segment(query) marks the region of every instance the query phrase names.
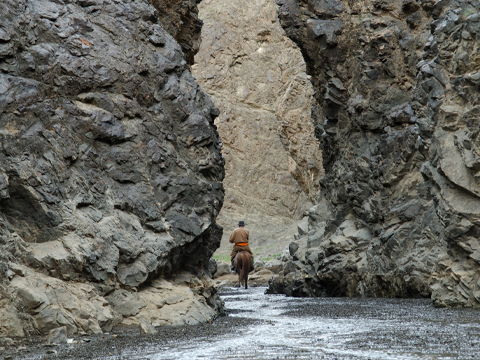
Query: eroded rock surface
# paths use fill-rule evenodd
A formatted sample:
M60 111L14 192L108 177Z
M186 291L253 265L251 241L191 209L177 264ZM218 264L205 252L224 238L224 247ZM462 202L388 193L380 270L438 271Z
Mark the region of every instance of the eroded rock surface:
M284 277L271 283L271 291L286 292L293 295L408 296L430 296L438 306L478 306L480 302L480 256L479 233L480 185L478 181L479 127L479 76L480 4L477 0L459 1L404 0L400 1L360 1L278 0L281 23L288 35L301 47L315 90L315 105L312 110L317 134L321 139L326 175L321 182L323 192L328 202L323 216L311 211L309 232L304 239L307 249L300 257L294 250L284 269Z
M223 151L226 161L225 202L218 220L225 229L224 238L219 252L227 254L231 248L228 237L240 219L245 220L252 236L251 243L253 251L261 257L279 253L296 231L294 223L319 196L319 178L323 174L321 154L310 116L310 111L313 92L300 51L291 40L287 38L277 19L276 6L273 0L250 1L206 0L199 5L201 18L204 22L201 47L195 58L193 72L204 90L209 94L222 113L215 121L224 146Z
M146 323L144 329L156 325L209 320L221 310L221 303L208 280L208 261L219 244L223 230L214 222L223 202L223 158L220 151L221 145L214 123L218 110L201 90L190 73L181 48L166 29L182 27L180 23L159 22L159 12L147 0L125 1L97 0L55 1L41 0L27 1L7 0L0 3L0 301L0 334L26 335L66 325L68 333L101 332L120 322L133 324ZM113 300L125 293L138 297L129 309L118 310ZM174 300L167 300L175 293L179 271L189 271L181 286L186 289Z

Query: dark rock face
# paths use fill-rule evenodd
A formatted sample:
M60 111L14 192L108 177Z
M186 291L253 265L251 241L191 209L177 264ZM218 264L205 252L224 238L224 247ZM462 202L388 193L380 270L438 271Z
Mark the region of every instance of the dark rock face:
M194 57L198 50L201 42L200 34L203 23L198 17L198 12L197 5L201 0L149 0L158 11L159 18L165 30L174 37L175 40L180 44L185 55L186 61L190 64L194 64Z
M316 104L311 111L315 119L316 135L321 138L326 176L321 181L324 196L328 201L328 213L322 218L310 213L310 231L305 239L309 244L304 256L302 270L291 271L285 266L285 278L274 280L270 290L302 295L395 296L399 297L430 296L438 306L476 306L480 304L479 278L480 184L478 179L479 93L479 77L480 3L476 1L333 1L279 0L279 17L287 33L302 49L316 92Z
M160 23L158 11L145 0L129 1L91 0L21 1L5 0L0 5L0 269L10 276L1 276L4 286L15 276L15 262L60 280L92 281L100 296L118 287L137 288L156 276L169 276L183 269L201 277L208 272L209 258L219 245L222 229L214 222L223 201L224 162L220 152L221 145L213 121L219 112L199 87L190 73L181 48L167 31L173 25ZM195 46L190 44L189 51L193 54Z

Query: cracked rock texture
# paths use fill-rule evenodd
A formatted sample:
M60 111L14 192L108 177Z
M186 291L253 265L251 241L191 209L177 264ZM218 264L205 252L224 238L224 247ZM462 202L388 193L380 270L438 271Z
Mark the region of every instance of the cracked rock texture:
M147 333L160 325L209 321L223 309L209 278L209 259L220 243L222 229L214 222L223 202L224 161L220 151L221 145L214 123L218 110L201 90L189 71L182 49L189 49L190 59L198 43L191 34L200 29L194 6L190 1L164 2L173 13L177 7L190 8L181 18L166 17L146 0L124 1L102 0L5 0L0 3L0 335L23 335L46 332L57 327L66 326L68 333L98 333L118 324L138 325ZM178 44L167 30L171 30L182 45ZM119 307L117 300L126 299Z
M284 275L271 283L269 291L296 295L388 296L393 297L431 296L437 306L478 306L480 302L480 140L479 136L480 112L480 3L475 0L383 0L361 1L313 0L278 0L280 21L286 32L301 48L315 89L315 103L312 109L316 134L321 140L326 175L321 181L322 191L327 201L310 210L307 232L292 243L284 257Z
M221 247L217 253L229 254L231 247L227 239L241 218L245 220L251 233L250 246L259 257L270 256L282 250L296 231L295 223L318 198L320 193L319 180L323 173L321 152L318 141L315 137L310 112L313 90L299 49L285 34L278 21L275 2L271 0L250 1L206 0L199 5L199 16L203 20L202 41L192 72L220 110L220 116L215 120L223 145L223 153L226 159L225 202L218 220L225 229Z

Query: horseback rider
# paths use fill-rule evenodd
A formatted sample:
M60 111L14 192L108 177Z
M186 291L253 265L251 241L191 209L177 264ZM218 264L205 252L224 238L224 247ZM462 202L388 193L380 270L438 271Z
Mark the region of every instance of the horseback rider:
M249 238L249 230L245 228L245 224L244 221L240 220L238 226L232 233L229 238L229 242L234 244L233 248L230 255L231 261L231 270L233 271L235 270L234 263L234 259L238 251L246 251L251 254L252 259L250 271L253 271L253 264L254 260L253 257L253 253L248 244Z

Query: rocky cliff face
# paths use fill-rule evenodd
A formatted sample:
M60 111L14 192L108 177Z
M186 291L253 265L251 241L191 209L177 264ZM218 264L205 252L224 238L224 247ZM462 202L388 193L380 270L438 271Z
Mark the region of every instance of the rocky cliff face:
M315 137L310 112L313 91L306 72L305 63L297 46L287 37L278 20L274 0L255 1L205 0L199 6L199 16L204 22L201 45L192 69L201 86L211 97L221 114L215 121L223 144L223 153L226 159L225 202L218 220L226 229L219 253L230 253L231 246L228 242L228 237L240 219L245 219L252 235L251 243L253 251L261 257L277 253L287 245L296 230L295 223L319 196L319 180L323 172L318 141Z
M198 50L201 42L200 36L203 23L198 16L197 0L150 0L150 3L158 10L157 15L163 27L180 45L184 54L186 61L192 66L194 57Z
M174 35L181 41L185 34L199 28L194 15L184 14L182 21L190 20L196 25L184 28L176 17L159 20L163 15L145 0L130 1L90 0L57 1L40 0L28 1L6 0L0 6L0 334L24 335L65 325L69 333L88 333L111 329L117 323L141 325L146 332L162 324L192 323L209 320L222 310L222 305L208 279L208 261L220 242L222 230L214 221L223 203L223 160L220 141L213 121L219 112L190 74L182 49L166 29L177 29ZM195 40L181 42L194 56ZM168 7L182 7L181 1L168 3ZM187 1L183 5L192 11L192 4Z
M349 1L327 0L278 0L281 23L287 33L301 48L316 91L313 111L316 134L321 140L326 176L320 181L327 203L319 205L310 212L310 224L305 237L291 244L283 278L273 281L269 290L298 295L400 296L430 296L438 306L478 306L480 302L480 241L479 123L480 35L480 3L475 0L463 1L395 0Z

